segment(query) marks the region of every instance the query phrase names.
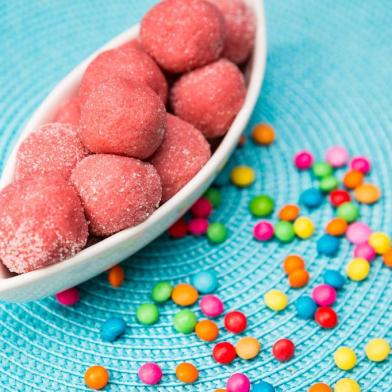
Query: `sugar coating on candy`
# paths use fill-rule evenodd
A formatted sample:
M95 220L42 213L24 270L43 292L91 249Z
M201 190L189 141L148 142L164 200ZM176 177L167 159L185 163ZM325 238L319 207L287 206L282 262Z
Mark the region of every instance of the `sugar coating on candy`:
M30 134L22 143L19 148L17 154L16 171L15 178L20 179L50 173L54 173L62 175L65 179L69 178L73 169L79 161L88 155L88 151L83 145L79 137L77 127L70 124L50 123L42 126L36 131Z
M59 108L52 122L57 122L62 123L71 124L76 126L79 125L80 117L80 102L78 97L71 97L62 104Z
M101 153L123 155L141 159L146 159L154 153L163 140L166 124L166 111L162 102L156 93L147 86L139 85L134 85L124 79L114 78L103 82L91 90L89 96L81 107L80 136L86 147L94 153Z
M255 39L256 25L255 18L253 13L243 0L209 0L209 2L217 6L224 18L226 34L223 56L236 63L241 64L245 62L249 56L253 47Z
M167 114L167 123L165 135L162 143L156 152L151 158L151 162L157 170L162 182L162 202L166 201L172 197L194 177L209 159L211 154L209 145L201 133L191 125L174 116Z
M161 198L161 185L159 177L153 166L132 158L110 155L97 154L89 156L79 163L74 170L71 179L81 198L91 233L98 236L107 236L140 223L147 219L158 206Z
M117 49L125 51L130 50L137 50L144 51L141 43L139 37L138 38L128 41L118 47L117 48Z
M191 70L209 63L219 58L224 46L225 30L223 16L215 6L203 0L164 0L151 9L144 17L141 23L141 41L144 49L166 70L173 73L179 73Z
M204 134L208 138L215 138L225 135L231 124L243 105L246 94L246 90L244 78L237 66L226 59L222 59L213 63L183 75L174 85L171 94L171 100L175 114L184 120L192 124Z
M158 94L164 104L167 99L168 88L166 80L162 72L152 58L146 53L136 48L132 48L130 42L119 48L106 51L99 54L90 64L87 68L83 76L79 89L79 96L81 104L84 103L92 89L106 80L116 77L120 77L134 83L146 85Z
M80 201L74 189L59 175L48 175L44 177L39 177L19 180L5 187L0 193L0 258L10 271L18 273L23 273L56 263L74 255L86 245L88 235L87 224Z

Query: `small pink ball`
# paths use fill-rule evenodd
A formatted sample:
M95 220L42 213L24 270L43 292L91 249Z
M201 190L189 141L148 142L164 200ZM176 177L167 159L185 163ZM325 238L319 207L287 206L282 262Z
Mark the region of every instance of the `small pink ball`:
M195 202L191 208L191 212L194 217L199 218L206 218L211 214L212 210L212 203L206 198L202 197Z
M231 375L227 382L226 386L227 388L227 392L249 392L250 390L250 383L249 378L244 374L240 373L236 373L232 375Z
M336 291L333 287L326 284L322 284L315 287L312 292L312 297L315 302L320 306L329 306L331 305L335 302L336 298Z
M350 224L347 230L346 234L347 240L356 245L361 245L359 244L367 243L367 241L371 233L371 229L365 224L361 222L355 222L351 224Z
M325 159L331 166L336 168L345 166L347 163L349 159L349 155L347 150L343 147L339 146L333 146L327 150Z
M159 365L153 362L148 362L150 363L146 363L140 367L138 371L138 375L141 381L146 384L150 385L154 385L160 382L160 381L162 377L162 371Z
M372 247L367 243L363 243L358 245L354 248L354 256L358 258L363 258L369 261L369 262L373 261L376 257L376 253Z
M57 293L56 296L57 301L61 304L65 306L71 306L77 303L80 299L80 295L78 289L74 287Z
M188 225L188 229L189 233L193 235L198 236L204 235L207 231L209 223L207 219L203 218L194 218L189 221Z
M363 173L363 174L367 174L371 169L371 163L367 158L362 156L357 156L359 157L355 157L351 160L350 165L351 169L359 171Z
M274 235L274 228L272 224L266 221L262 221L260 222L259 222L255 225L253 230L253 234L256 240L261 241L267 241L271 239Z
M313 155L308 151L304 150L297 153L294 158L294 163L298 170L306 170L310 168L313 164L314 160Z
M210 295L205 295L201 300L199 304L201 311L205 316L215 318L213 317L217 317L223 313L224 309L223 303L222 302L218 296L209 294Z

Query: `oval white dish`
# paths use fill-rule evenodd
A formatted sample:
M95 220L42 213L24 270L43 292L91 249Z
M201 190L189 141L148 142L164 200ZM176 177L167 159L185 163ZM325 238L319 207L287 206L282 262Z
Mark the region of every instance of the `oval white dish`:
M0 265L0 300L11 302L20 302L38 299L79 284L99 274L135 253L162 233L183 214L205 191L226 163L235 148L256 104L264 75L266 59L266 34L263 0L246 0L255 13L257 26L255 45L253 55L249 63L247 94L244 105L234 121L228 132L208 162L192 180L172 198L160 207L143 223L135 227L124 230L101 241L83 250L73 257L51 266L20 275L10 275L4 267ZM113 39L80 64L59 83L38 108L24 128L7 162L1 178L0 189L12 181L15 167L15 160L18 147L24 138L30 133L46 122L50 122L60 104L76 93L82 76L87 66L99 52L116 47L138 36L139 24Z

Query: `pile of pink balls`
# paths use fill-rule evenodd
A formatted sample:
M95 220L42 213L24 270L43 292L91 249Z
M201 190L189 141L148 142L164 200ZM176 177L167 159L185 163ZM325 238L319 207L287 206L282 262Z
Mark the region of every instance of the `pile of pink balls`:
M101 238L141 223L192 179L211 156L210 142L224 136L243 104L246 93L244 76L239 68L249 57L253 47L256 27L254 16L243 0L164 0L151 9L143 18L139 38L117 48L100 53L88 66L81 81L77 94L62 104L51 123L43 125L24 140L18 151L14 182L0 191L0 259L11 272L24 273L59 262L76 254L86 246L89 236Z

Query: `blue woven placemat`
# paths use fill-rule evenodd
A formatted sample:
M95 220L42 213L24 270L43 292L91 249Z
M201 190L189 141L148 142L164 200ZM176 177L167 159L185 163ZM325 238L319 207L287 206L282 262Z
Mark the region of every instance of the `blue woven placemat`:
M336 144L345 145L352 154L368 155L375 165L370 179L382 186L383 198L375 207L362 207L362 219L373 227L391 233L392 213L391 151L392 111L391 45L392 39L392 10L389 0L348 0L341 2L330 0L270 0L266 3L269 40L269 60L264 86L250 125L263 121L273 124L278 133L278 140L271 148L257 148L249 144L235 153L231 164L247 163L257 169L257 181L251 188L239 190L229 185L225 188L222 207L214 213L213 219L223 221L230 230L230 237L223 245L212 247L203 239L187 238L173 242L164 236L124 263L127 279L126 284L117 290L111 289L104 274L81 286L82 301L73 308L60 307L53 298L21 305L0 304L0 390L13 391L85 391L83 376L86 367L96 363L107 367L112 377L106 391L137 391L152 390L141 385L137 377L137 369L144 361L155 360L162 366L165 376L157 389L163 391L211 391L224 385L229 375L236 371L245 372L253 382L260 379L268 380L280 391L304 391L315 381L333 382L347 375L334 366L332 355L337 346L348 345L358 353L358 365L348 375L359 382L363 391L389 391L392 383L391 361L376 365L365 358L363 348L369 338L386 336L392 342L391 273L379 259L373 263L369 278L363 283L349 283L340 295L336 307L340 320L339 326L330 331L320 330L314 323L300 320L294 314L292 301L321 281L321 273L328 266L343 270L351 256L352 248L345 242L337 258L317 257L314 240L296 242L282 247L275 242L264 245L252 241L251 230L255 221L248 212L247 205L252 195L264 192L274 197L277 205L296 201L301 190L311 184L310 176L296 172L291 165L292 156L298 149L309 148L321 159L326 147ZM154 1L136 0L54 1L0 0L0 169L25 121L54 85L72 68L100 45L138 20ZM215 364L211 357L211 344L202 343L194 336L176 334L170 321L177 308L170 304L163 306L159 323L146 329L135 322L135 306L147 300L151 286L159 280L184 281L193 273L208 267L214 268L219 275L219 293L228 308L238 308L249 316L248 334L256 336L262 342L262 351L258 359L248 362L238 360L226 367ZM311 274L310 286L300 290L289 290L281 266L282 259L291 251L304 254ZM127 334L113 345L99 340L99 326L111 315L122 315L128 322ZM266 309L261 299L270 287L288 291L291 305L278 315ZM279 337L289 337L297 344L296 356L286 364L279 364L270 353L273 342ZM174 376L175 365L182 360L191 360L200 370L199 383L189 386L182 386ZM320 234L325 223L332 215L331 207L326 205L312 214ZM236 341L222 327L219 340Z

